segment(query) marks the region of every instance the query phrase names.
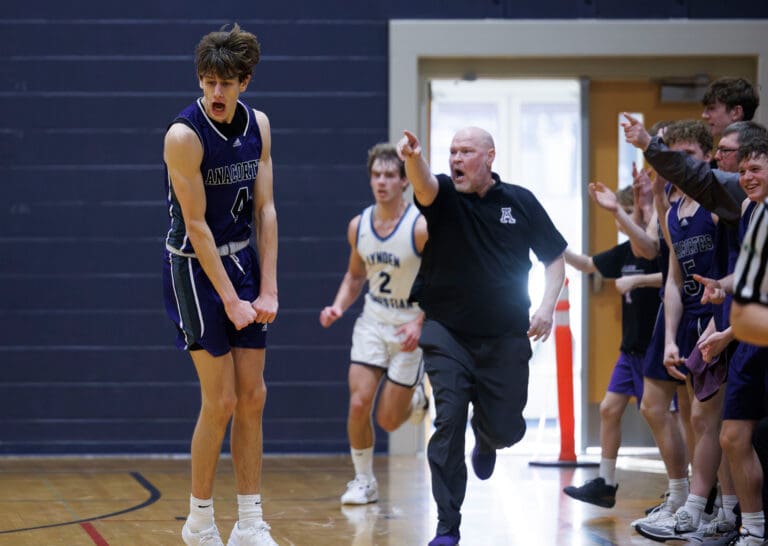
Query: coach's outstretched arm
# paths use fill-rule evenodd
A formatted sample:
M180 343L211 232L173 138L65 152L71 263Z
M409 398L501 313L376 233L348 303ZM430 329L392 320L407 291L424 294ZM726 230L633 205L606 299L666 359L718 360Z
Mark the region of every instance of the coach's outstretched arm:
M437 179L432 174L428 165L422 155L422 148L416 136L409 131L404 130L404 135L397 144L397 148L398 154L404 162L407 177L411 183L413 188L415 197L420 204L424 206L428 206L432 204L437 195L439 187Z

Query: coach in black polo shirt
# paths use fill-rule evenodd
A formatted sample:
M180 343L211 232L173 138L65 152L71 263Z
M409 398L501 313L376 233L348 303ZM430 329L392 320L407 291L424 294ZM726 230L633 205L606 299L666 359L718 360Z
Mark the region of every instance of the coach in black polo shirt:
M531 350L529 340L547 339L551 331L555 304L564 279L563 252L567 244L533 194L522 187L503 183L491 169L496 152L491 134L471 126L455 133L450 150L451 176L431 174L415 135L407 131L397 146L414 190L415 202L427 220L429 236L412 294L427 315L420 340L436 403L435 432L429 442L428 455L432 478L432 491L438 507L437 534L429 546L453 546L459 543L460 510L465 494L467 477L464 456L464 434L469 403L473 404L472 426L477 440L472 455L473 469L480 479L488 479L494 470L496 449L512 445L521 439L526 429L522 413L526 403ZM530 267L530 249L545 265L545 293L539 309L529 318L528 274Z

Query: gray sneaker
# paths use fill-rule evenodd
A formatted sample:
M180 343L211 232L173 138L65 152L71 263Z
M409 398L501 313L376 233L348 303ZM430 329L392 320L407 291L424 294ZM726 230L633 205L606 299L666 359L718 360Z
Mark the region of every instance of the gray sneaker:
M715 517L710 521L701 525L699 530L703 532L704 537L730 536L732 539L739 535L735 520L729 521L726 516L723 508L720 507Z
M658 505L654 508L644 517L632 521L630 525L634 528L641 524L654 524L663 520L673 517L676 509L665 501L665 502Z
M678 509L671 517L660 519L653 523L640 523L635 527L639 534L656 541L664 541L674 539L685 539L686 536L697 532L699 527L700 515L691 513L683 506Z
M670 494L669 490L668 490L658 498L663 499L658 503L652 506L647 508L645 511L646 516L650 515L650 514L661 506L663 506Z

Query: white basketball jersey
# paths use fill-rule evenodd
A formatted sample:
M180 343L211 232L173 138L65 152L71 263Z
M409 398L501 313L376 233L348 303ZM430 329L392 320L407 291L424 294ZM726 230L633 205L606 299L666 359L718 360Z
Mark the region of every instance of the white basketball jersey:
M421 312L417 304L408 302L412 285L419 269L421 258L415 247L414 234L415 224L420 211L409 203L398 224L390 235L382 239L375 231L373 213L375 205L371 205L362 212L357 234L357 252L364 262L366 267L368 285L363 312L367 316L381 322L400 325L413 319Z

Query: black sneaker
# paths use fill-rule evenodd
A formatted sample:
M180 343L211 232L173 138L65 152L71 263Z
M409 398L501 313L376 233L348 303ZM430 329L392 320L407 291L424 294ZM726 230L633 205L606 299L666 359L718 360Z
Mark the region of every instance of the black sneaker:
M582 487L569 486L564 488L562 492L575 499L602 507L607 508L612 508L615 504L615 495L619 484L612 486L607 485L601 476L587 482Z

